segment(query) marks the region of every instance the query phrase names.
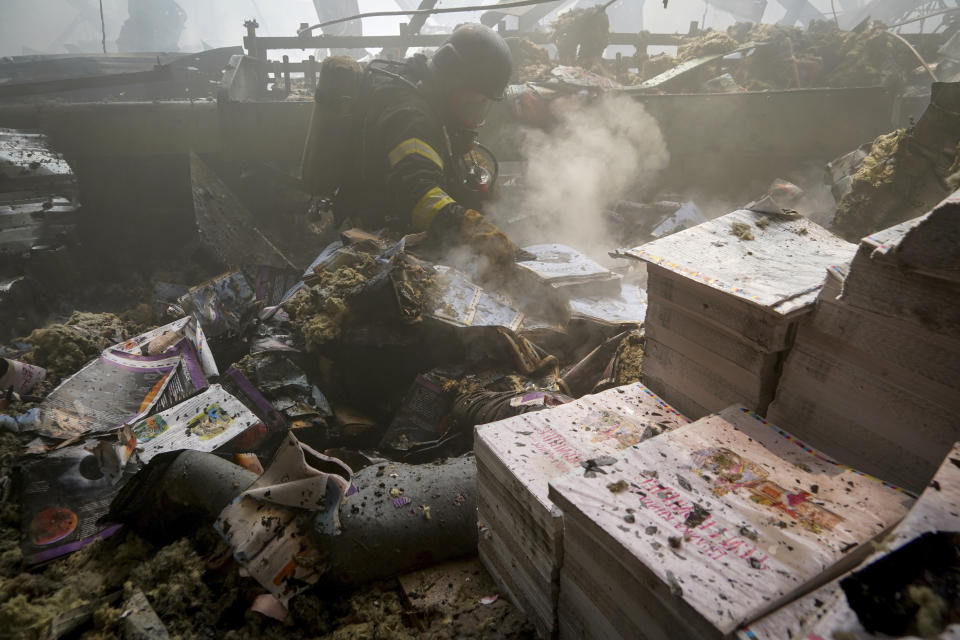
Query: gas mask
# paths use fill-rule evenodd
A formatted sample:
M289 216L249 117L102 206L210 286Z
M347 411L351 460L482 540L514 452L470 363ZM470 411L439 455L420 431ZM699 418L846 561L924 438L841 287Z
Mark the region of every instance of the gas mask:
M482 145L476 144L462 156L464 187L481 200L488 200L494 197L495 184L499 173L498 163L491 151Z

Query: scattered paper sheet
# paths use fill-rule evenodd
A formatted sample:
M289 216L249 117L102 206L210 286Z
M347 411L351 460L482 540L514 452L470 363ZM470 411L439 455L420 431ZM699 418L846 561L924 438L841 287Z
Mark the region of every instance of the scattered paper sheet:
M239 497L222 511L215 525L218 532L233 549L235 557L245 570L285 606L290 598L316 583L322 572L322 552L311 543L308 528L331 535L339 531L339 507L350 486L352 470L339 460L322 455L288 435L265 473Z

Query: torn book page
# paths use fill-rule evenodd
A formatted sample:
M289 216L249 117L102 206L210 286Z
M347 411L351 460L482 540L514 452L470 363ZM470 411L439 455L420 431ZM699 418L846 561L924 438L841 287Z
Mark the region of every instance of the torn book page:
M339 507L350 486L351 469L339 460L322 455L288 435L264 474L239 497L222 511L215 524L216 529L233 550L236 559L246 571L285 606L289 599L317 582L321 575L322 551L311 543L310 529L327 534L339 532Z
M204 391L173 407L140 420L132 425L132 431L136 439L140 459L146 463L159 453L183 449L211 452L250 430L261 431L264 436L267 431L261 420L238 399L229 393L218 384L214 384Z

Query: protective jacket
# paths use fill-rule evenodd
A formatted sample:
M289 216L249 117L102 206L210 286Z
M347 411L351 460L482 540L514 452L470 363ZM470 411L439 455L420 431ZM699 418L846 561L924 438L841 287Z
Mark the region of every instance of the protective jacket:
M428 231L436 220L440 229L459 221L466 209L479 206L464 185L463 155L476 134L470 130L451 131L445 126L441 113L442 106L435 98L432 73L424 56L418 55L403 62L373 61L368 66L363 82L347 160L350 169L334 201L334 210L338 221L349 217L369 228L389 227L406 232Z

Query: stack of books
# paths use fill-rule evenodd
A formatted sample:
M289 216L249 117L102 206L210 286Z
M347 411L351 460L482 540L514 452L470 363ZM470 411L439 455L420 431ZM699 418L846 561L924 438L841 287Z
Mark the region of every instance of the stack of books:
M960 191L925 215L863 239L850 266L830 269L814 311L801 323L768 417L808 442L857 467L920 493L953 443L960 438L960 308Z
M837 463L743 407L735 406L617 453L601 474L580 468L550 482L549 498L563 513L563 562L560 575L559 636L574 638L722 638L855 566L872 550L869 542L889 531L915 502L907 493Z
M646 261L648 305L645 323L647 338L644 372L644 383L687 415L697 418L738 403L764 414L776 390L779 366L791 344L798 320L812 308L828 267L849 261L857 248L799 215L740 210L619 254Z
M549 480L575 469L582 471L595 466L596 460L621 454L647 439L686 424L687 420L640 383L604 391L552 409L526 414L476 428L475 448L478 470L478 504L481 527L479 554L486 567L515 603L528 613L543 637L551 637L556 629L559 570L562 562L563 525L560 513L547 497ZM607 468L600 464L600 474Z
M888 629L887 634L874 634L864 626L845 594L841 578L833 581L808 595L740 630L738 634L741 640L778 640L782 638L834 638L843 637L860 639L890 637L892 629ZM921 538L940 532L957 532L960 515L960 442L953 446L930 485L922 494L904 519L860 567L865 569L884 559L888 562L895 559L896 554L912 543L924 542ZM914 582L936 586L937 580L923 575L927 569L922 562L913 564L912 570L886 571L891 592L906 591ZM891 611L900 608L902 612L913 613L920 609L919 603L914 607L905 601L901 607L890 607ZM905 578L903 585L894 584L897 576ZM949 571L950 561L940 567ZM909 633L918 630L902 629ZM954 546L958 542L954 533ZM867 617L868 627L872 621ZM928 556L927 560L937 560Z

